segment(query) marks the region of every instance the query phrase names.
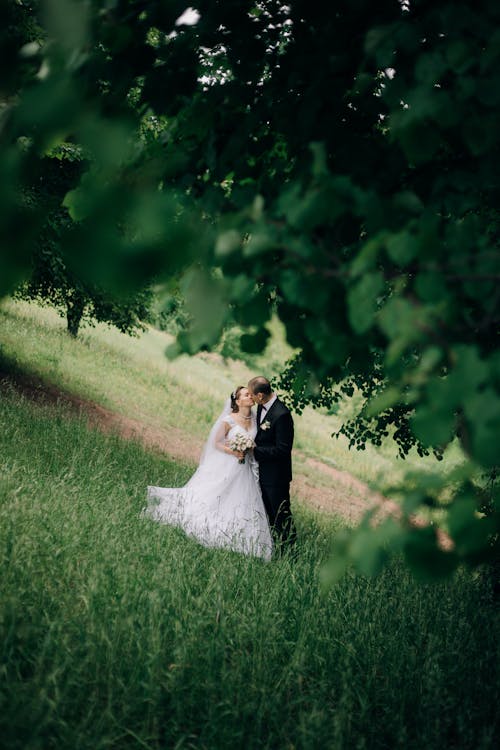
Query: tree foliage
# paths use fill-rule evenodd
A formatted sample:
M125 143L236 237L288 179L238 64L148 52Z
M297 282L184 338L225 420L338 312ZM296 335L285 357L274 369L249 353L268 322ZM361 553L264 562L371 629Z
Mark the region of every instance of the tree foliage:
M90 283L83 283L72 273L67 268L63 259L57 250L51 251L46 246L33 256L33 266L30 277L16 289L15 296L21 299L32 300L55 307L66 320L68 334L77 338L82 323L92 325L96 322L106 323L129 335L145 330L145 322L149 320L152 291L146 288L125 299L113 297L109 293Z
M490 486L488 513L476 474L496 471L500 433L499 272L500 7L492 0L474 2L341 2L321 10L307 2L199 0L197 24L183 22L184 3L152 0L81 4L52 0L44 5L47 42L16 57L17 35L6 31L8 62L0 71L4 107L0 162L2 292L25 274L43 218L22 200L48 148L64 140L76 142L90 154L89 168L63 201L75 223L60 240L65 262L81 276L114 290L131 290L152 271L166 279L190 266L182 283L192 327L178 336L177 349L192 352L215 344L229 319L246 329L242 344L249 352L263 349L272 307L286 326L288 341L302 353L286 377L298 401L335 398L333 385L349 376L367 397L352 438L376 440L392 429L403 455L415 443L420 451L441 451L457 436L469 460L459 475L412 478L413 489L403 488L402 521L390 520L373 529L369 522L342 542L340 571L350 558L365 573L376 569L388 548L403 549L411 566L422 575L447 574L460 560L476 564L494 556L499 524L498 491ZM455 541L453 552L439 549L434 528L414 529L409 520L422 503L434 510ZM3 29L18 29L19 4L2 0ZM14 259L9 249L14 237L18 253Z
M44 217L36 242L36 250L32 257L29 277L16 290L16 297L32 299L55 306L66 319L68 333L76 338L82 322L93 325L97 321L114 325L122 332L131 334L144 329L144 323L149 317L152 292L148 286L124 298L101 289L95 282L82 280L68 265L61 249L61 238L73 229L73 221L63 203L66 194L76 187L86 163L80 149L72 144L61 144L45 156L39 178L33 189L25 196L25 200L35 205Z

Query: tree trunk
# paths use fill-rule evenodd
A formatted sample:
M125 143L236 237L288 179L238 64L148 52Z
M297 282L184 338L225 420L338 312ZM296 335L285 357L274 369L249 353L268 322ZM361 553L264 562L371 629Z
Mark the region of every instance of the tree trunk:
M69 296L66 302L67 308L67 328L68 332L72 337L76 338L78 334L80 324L85 308L85 301L83 296L79 293L74 293L70 298Z

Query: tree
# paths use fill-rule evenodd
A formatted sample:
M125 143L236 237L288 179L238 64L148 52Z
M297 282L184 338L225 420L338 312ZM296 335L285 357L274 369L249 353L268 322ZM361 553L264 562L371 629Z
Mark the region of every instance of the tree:
M2 136L0 146L0 196L4 210L0 219L0 295L10 291L30 274L32 257L46 220L41 205L31 199L46 163L46 153L57 145L70 142L83 150L89 164L79 183L68 192L63 203L73 221L61 233L61 252L66 265L83 282L95 284L113 294L126 295L140 289L152 276L184 270L195 258L203 257L210 233L200 214L182 190L161 190L162 171L159 164L160 143L146 144L139 135L144 122L134 103L135 86L146 61L153 69L154 53L148 37L152 25L143 21L144 5L136 2L119 3L114 11L96 4L83 4L67 0L50 0L42 4L43 31L33 22L38 7L23 0L0 0L0 25L7 62L0 72L0 100L2 104ZM36 30L26 37L25 28Z
M16 290L16 297L51 304L66 318L68 334L76 338L82 323L104 322L114 326L120 331L131 335L140 330L144 330L144 323L149 317L152 294L149 288L137 293L131 298L121 299L113 299L98 287L80 282L66 267L60 255L45 248L33 257L34 267L30 278Z
M362 448L367 437L377 442L391 424L403 455L415 442L421 452L440 451L457 435L470 461L460 477L421 477L406 494L402 527L389 520L374 533L365 526L346 541L342 566L350 554L363 572L378 568L387 543L405 550L412 567L423 576L450 572L458 562L488 560L498 554L498 489L491 488L485 493L474 479L478 469L495 478L500 434L498 219L499 160L498 33L499 10L495 3L468 4L416 2L405 8L392 4L343 3L320 15L315 7L299 2L283 8L269 2L254 6L254 16L228 18L224 11L201 5L195 41L203 47L225 49L226 78L197 94L191 108L203 111L211 129L198 153L200 176L195 189L222 213L213 261L225 270L220 285L239 323L252 328L242 343L250 350L263 348L271 300L285 324L290 343L302 351L288 380L300 399L325 401L333 385L347 377L362 388L368 402L352 437ZM423 503L444 517L456 545L452 553L439 549L434 529L413 529L408 520ZM217 192L231 165L232 191L227 201ZM451 483L455 491L454 502L444 501L443 488ZM193 343L186 337L180 343L189 351L201 337L195 328ZM239 51L255 48L261 53L243 57ZM218 96L224 99L223 111L216 114ZM275 35L274 46L261 27Z
M16 289L16 297L52 304L66 317L68 334L77 337L81 323L105 322L115 326L122 332L130 334L143 329L143 321L148 319L152 293L148 287L124 298L112 295L90 281L83 280L67 266L61 248L61 238L73 229L73 222L62 202L66 194L76 186L83 172L88 166L79 147L67 142L52 150L44 157L40 175L35 188L30 191L29 198L43 214L44 221L36 241L37 248L31 260L32 267L29 278Z
M264 348L272 306L284 322L290 344L302 351L288 378L300 400L327 398L333 385L350 376L368 397L360 424L367 438L376 440L392 424L403 454L415 440L420 449L440 451L457 436L470 460L459 477L417 476L403 489L402 522L389 519L373 530L368 522L345 540L339 571L352 559L364 573L377 569L388 547L403 549L409 562L420 575L446 574L462 561L476 564L498 555L499 497L494 484L482 491L477 473L495 475L500 424L500 368L498 334L499 67L498 4L490 0L478 2L342 2L322 11L302 0L221 3L216 0L200 0L197 24L180 23L184 4L149 1L86 6L60 1L45 27L51 41L21 63L18 59L1 84L11 97L0 147L0 197L4 206L0 235L17 241L18 257L4 253L3 291L26 272L42 219L21 201L46 148L70 138L91 154L91 166L64 201L75 224L61 240L65 262L81 276L109 288L132 289L153 270L165 279L189 267L182 284L192 328L179 334L177 348L189 352L215 345L229 319L248 330L241 343L250 352ZM408 521L421 504L430 506L447 526L456 547L447 553L439 548L433 528L415 530ZM144 144L137 134L149 117L162 122L155 138ZM451 483L452 501L442 490Z

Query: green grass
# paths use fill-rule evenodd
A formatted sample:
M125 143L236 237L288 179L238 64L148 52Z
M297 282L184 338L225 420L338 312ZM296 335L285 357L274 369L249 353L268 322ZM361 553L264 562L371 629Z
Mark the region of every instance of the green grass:
M137 419L155 428L180 430L188 441L201 446L215 417L219 414L225 398L238 383L246 383L255 372L241 362L230 360L225 362L217 355L203 354L193 357L182 356L170 363L163 353L173 337L151 328L138 338L132 338L102 324L83 330L79 339L74 341L66 333L64 320L52 309L22 302L4 301L0 310L0 353L7 367L16 367L79 396L95 401L125 416ZM424 471L440 471L461 461L462 455L456 445L451 446L442 465L431 457L423 460L413 454L405 461L398 460L393 442L389 441L378 450L369 444L365 451L349 450L346 438L335 440L330 435L340 427L340 417L307 408L302 416L295 415L296 435L294 457L294 469L315 484L331 484L331 478L308 465L307 458L312 457L347 471L381 491L399 481L407 468L414 467ZM272 377L291 353L276 320L273 325L273 338L267 352L257 361L260 371Z
M494 748L498 700L498 657L494 609L487 581L463 571L447 584L419 587L397 563L374 581L350 576L327 592L322 592L318 574L336 528L335 522L298 509L299 551L297 561L282 560L269 563L224 551L206 549L185 538L180 531L139 519L147 484L182 485L192 470L126 441L90 430L60 406L37 406L7 387L0 398L0 743L10 750L158 748L383 749Z

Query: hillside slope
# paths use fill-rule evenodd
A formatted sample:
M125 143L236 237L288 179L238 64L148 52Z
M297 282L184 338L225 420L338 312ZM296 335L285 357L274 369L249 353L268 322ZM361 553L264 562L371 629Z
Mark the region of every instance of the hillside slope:
M173 337L151 328L137 338L131 338L103 325L84 330L77 341L67 336L63 321L53 310L33 304L8 301L3 304L0 313L0 371L2 379L33 400L59 402L72 412L82 413L92 425L104 431L114 430L123 436L139 439L148 447L195 465L209 429L229 392L255 374L241 361L225 360L218 355L205 353L169 361L163 353ZM342 516L348 522L356 521L368 507L382 499L370 486L382 489L401 477L404 465L393 456L393 446L387 446L378 451L369 446L365 452L349 451L345 439L335 440L330 436L341 424L338 417L307 409L302 416L295 415L296 433L292 495L295 502L303 502L315 508ZM263 373L273 375L274 369L281 365L289 352L279 341L257 362ZM419 466L426 465L418 458ZM449 460L460 460L458 455Z
M499 660L495 607L488 578L462 569L453 579L430 587L417 584L397 559L375 580L349 572L344 579L327 590L319 577L339 527L338 520L295 504L298 533L297 558L282 557L270 563L226 550L208 549L186 538L178 529L140 519L147 484L154 476L170 487L184 484L193 466L170 458L137 442L90 428L79 399L64 402L58 389L3 380L0 401L0 635L2 658L0 674L0 732L2 748L13 750L63 750L201 748L208 750L294 748L298 750L368 748L487 750L496 746Z

